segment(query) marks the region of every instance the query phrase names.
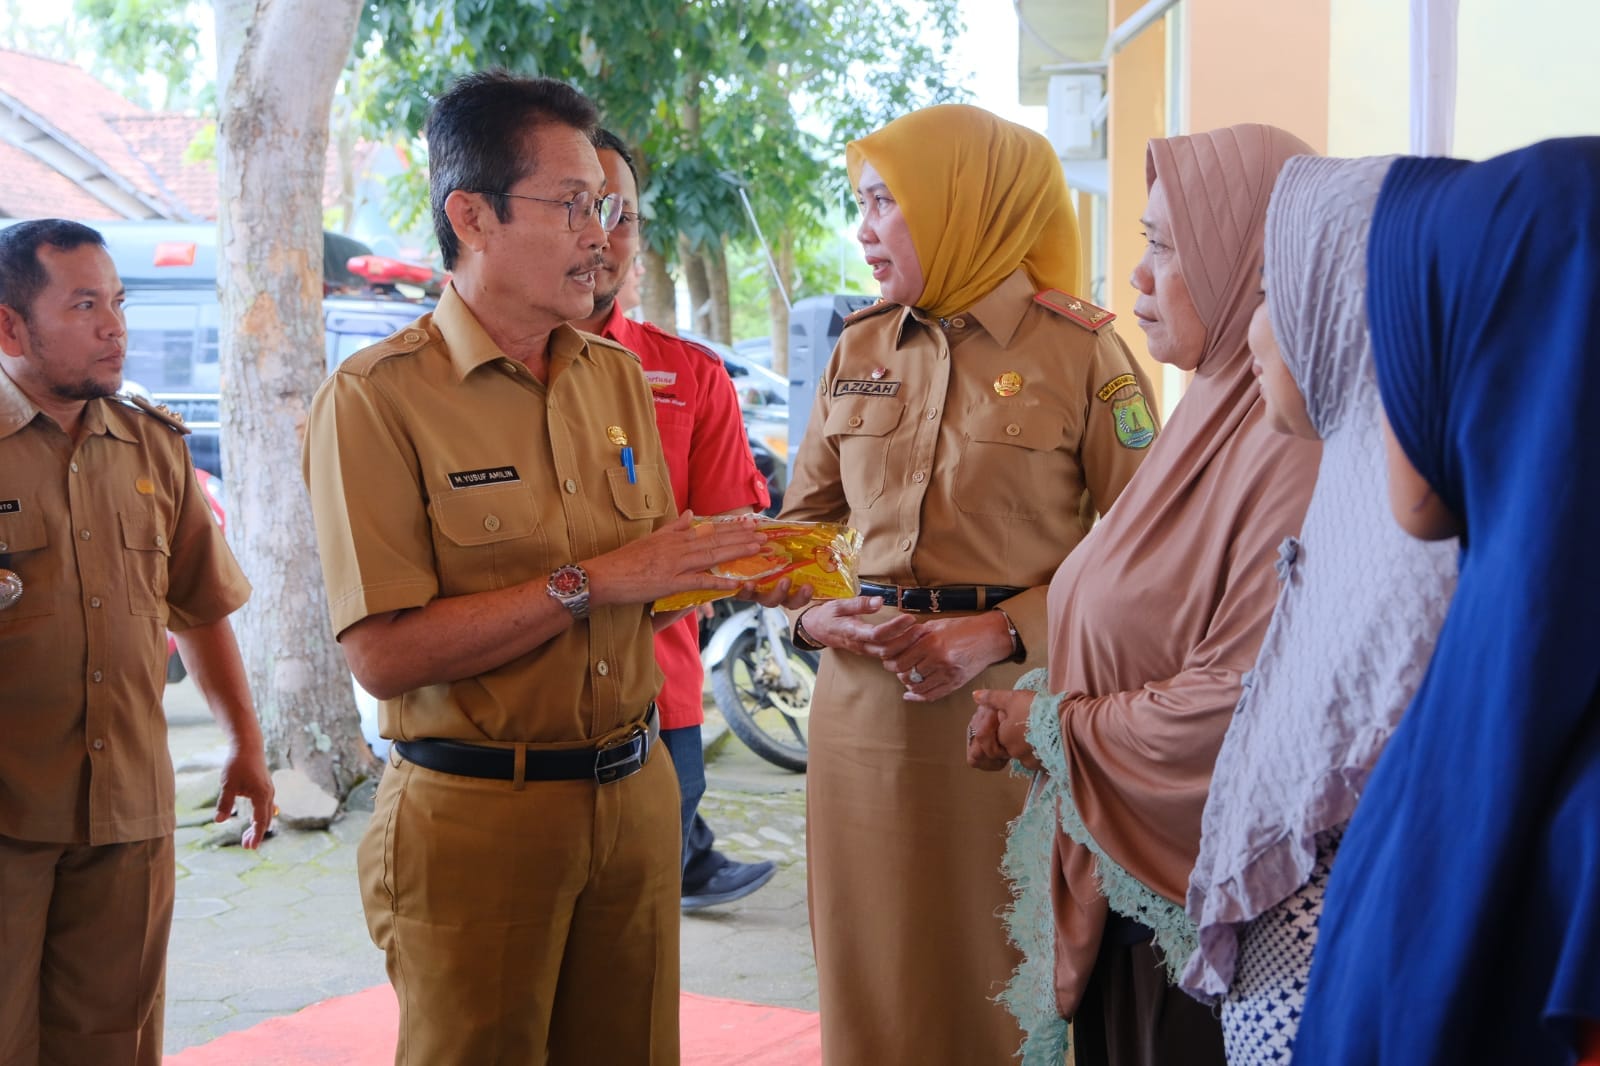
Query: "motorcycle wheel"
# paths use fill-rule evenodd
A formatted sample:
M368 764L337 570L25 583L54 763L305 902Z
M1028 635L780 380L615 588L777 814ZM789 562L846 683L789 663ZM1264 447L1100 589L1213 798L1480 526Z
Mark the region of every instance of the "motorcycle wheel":
M713 696L730 729L756 754L775 765L796 772L806 771L809 712L819 659L818 653L795 648L786 636L782 648L797 682L790 692L778 687L780 673L769 642L756 631L747 631L736 640L726 657L717 665L712 676Z

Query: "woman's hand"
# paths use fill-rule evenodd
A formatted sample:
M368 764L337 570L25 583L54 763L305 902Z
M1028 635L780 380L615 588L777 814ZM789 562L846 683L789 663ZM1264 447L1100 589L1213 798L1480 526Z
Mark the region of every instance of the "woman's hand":
M729 520L692 525L693 514L685 511L673 522L605 554L581 563L589 575L591 605L646 604L670 594L703 589L735 590L741 586L737 580L712 576L705 571L712 566L758 553L766 542L755 530L753 520Z
M881 660L887 654L899 653L914 639L916 624L913 616L902 614L880 623L868 622L863 618L881 609L884 603L881 596L861 596L852 598L827 601L808 609L800 620L806 635L816 643L850 653Z
M884 668L895 674L907 688L904 699L914 702L932 702L958 691L989 666L1009 658L1012 652L1010 633L1002 614L992 611L977 615L923 620L917 625L913 642L893 654L882 656Z
M1007 768L1010 759L998 737L999 718L993 707L980 702L969 724L966 736L967 741L966 754L969 767L984 771L998 771Z
M977 753L991 759L997 750L1005 760L1015 759L1030 770L1041 771L1043 767L1026 736L1029 715L1035 694L1027 690L977 690L972 694L979 708L973 719L971 728L974 735L968 746L968 764L980 769L998 769L974 760ZM979 737L987 738L984 744L975 744Z

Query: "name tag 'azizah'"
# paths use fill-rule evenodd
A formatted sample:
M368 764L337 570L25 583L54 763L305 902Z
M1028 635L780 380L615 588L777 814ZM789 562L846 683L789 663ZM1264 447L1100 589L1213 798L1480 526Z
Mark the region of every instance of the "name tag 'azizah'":
M835 382L833 396L860 395L890 397L896 396L902 384L898 381L841 379Z

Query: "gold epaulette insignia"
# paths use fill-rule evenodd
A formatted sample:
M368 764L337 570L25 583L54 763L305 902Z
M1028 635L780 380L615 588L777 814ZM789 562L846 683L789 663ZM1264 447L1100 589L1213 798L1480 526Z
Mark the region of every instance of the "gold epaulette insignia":
M1116 315L1112 312L1057 289L1048 289L1035 294L1034 298L1036 302L1090 330L1096 330L1114 320Z
M843 326L848 326L891 309L900 308L900 304L881 299L876 302L852 313L845 317L842 321Z
M176 432L185 435L191 434L192 430L186 426L181 416L164 405L158 404L133 394L117 394L116 398L129 405L160 421Z

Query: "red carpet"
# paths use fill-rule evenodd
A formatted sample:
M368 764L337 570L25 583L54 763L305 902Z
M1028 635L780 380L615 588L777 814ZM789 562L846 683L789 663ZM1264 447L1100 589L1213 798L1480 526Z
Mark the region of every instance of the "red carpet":
M163 1066L392 1066L398 1008L390 986L383 985L358 993L320 1002L291 1015L276 1018L166 1057ZM819 1025L816 1013L683 993L681 1002L682 1066L815 1066L821 1061Z

